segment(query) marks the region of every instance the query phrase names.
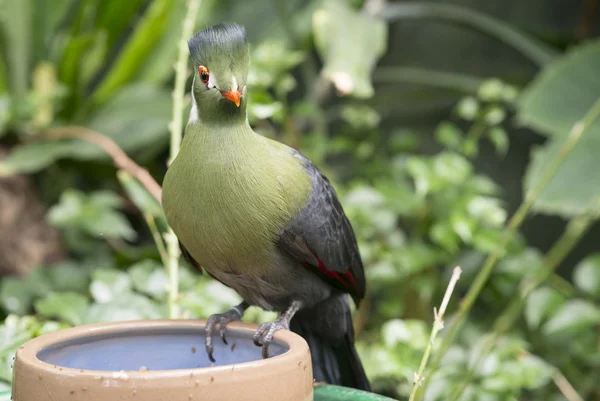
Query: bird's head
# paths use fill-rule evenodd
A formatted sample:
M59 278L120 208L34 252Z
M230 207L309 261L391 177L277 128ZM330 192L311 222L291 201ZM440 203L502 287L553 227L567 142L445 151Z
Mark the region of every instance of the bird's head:
M198 32L188 41L188 45L195 69L193 88L192 92L194 97L195 105L202 119L224 114L241 116L245 119L246 93L246 84L250 62L250 57L246 33L244 28L236 24L219 24Z

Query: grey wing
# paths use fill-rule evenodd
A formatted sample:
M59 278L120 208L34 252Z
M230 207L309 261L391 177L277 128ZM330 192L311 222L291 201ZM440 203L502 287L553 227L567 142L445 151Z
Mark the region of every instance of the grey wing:
M278 243L279 248L291 256L306 268L312 271L334 287L351 295L357 304L365 295L366 285L363 266L353 229L347 218L335 192L329 181L314 165L311 161L297 151L293 151L294 156L302 160L304 166L312 181L312 192L307 203L290 225L284 229L279 238Z

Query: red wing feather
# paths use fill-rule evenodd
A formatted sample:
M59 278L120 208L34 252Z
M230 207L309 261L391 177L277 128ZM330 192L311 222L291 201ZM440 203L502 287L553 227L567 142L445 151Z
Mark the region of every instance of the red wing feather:
M318 262L318 266L316 266L321 276L329 282L335 287L349 293L353 297L360 297L360 291L357 285L354 277L350 271L346 271L345 273L339 273L335 271L328 269L327 267L318 256L319 255L314 254ZM305 267L313 269L316 267L309 264L304 264Z

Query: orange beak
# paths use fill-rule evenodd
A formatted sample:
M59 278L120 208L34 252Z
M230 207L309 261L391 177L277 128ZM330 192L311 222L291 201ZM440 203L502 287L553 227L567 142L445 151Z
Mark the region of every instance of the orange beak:
M242 94L242 92L238 90L233 90L235 91L221 92L224 97L230 100L235 103L236 106L239 107Z

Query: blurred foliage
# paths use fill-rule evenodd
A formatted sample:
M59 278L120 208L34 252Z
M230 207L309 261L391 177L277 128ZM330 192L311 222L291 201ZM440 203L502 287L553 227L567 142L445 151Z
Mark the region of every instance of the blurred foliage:
M514 120L549 137L549 141L535 150L523 184L527 194L536 185L545 166L561 155L559 151L574 123L581 120L599 97L600 43L596 40L573 48L544 67L528 85L510 79L469 77L469 82L483 82L467 94L452 93L453 108L431 133L385 123L385 114L373 99L378 60L387 52L387 36L392 20L384 10L368 11L371 2L340 0L234 2L203 0L197 27L232 19L247 25L252 41L249 119L256 131L299 148L332 178L357 235L370 287L363 308L355 313L358 347L376 391L403 399L409 395L413 378L426 345L435 305L439 304L452 268L459 263L464 271L449 309L448 319L479 270L485 254L495 251L509 217L504 193L493 180L477 171L474 163L482 148L492 146L499 160L510 150ZM166 163L171 105L170 88L177 41L186 7L184 0L59 0L50 4L43 0L0 0L0 144L11 151L0 163L0 175L32 173L43 200L50 205L46 219L61 230L70 258L53 266L40 267L26 277L3 277L0 286L0 305L6 316L0 328L0 392L9 386L11 357L21 343L40 334L69 326L95 322L166 317L167 279L159 237L167 229L160 205L126 172L115 173L107 156L93 145L77 140L48 140L39 135L46 128L68 125L85 126L108 136L156 177L163 177ZM560 372L586 400L600 395L595 373L600 369L600 255L592 254L579 263L567 281L555 275L526 298L522 317L501 339L492 353L481 356L481 344L496 318L518 293L519 283L544 268L545 257L518 235L512 238L455 344L446 353L425 394L426 401L446 400L464 380L470 380L460 400L562 400L553 378ZM535 211L571 218L597 205L596 167L599 123L595 122L534 204ZM181 307L188 318L204 318L239 302L238 294L184 266L180 272ZM483 19L473 23L478 30L507 35L506 41L535 54L547 54L547 48L535 50L536 43L503 22ZM470 13L457 7L435 17L469 25ZM257 322L272 319L274 315L252 307L244 319ZM465 375L483 357L473 379ZM428 83L427 71L418 72L422 82ZM429 136L436 141L434 149L425 143Z

